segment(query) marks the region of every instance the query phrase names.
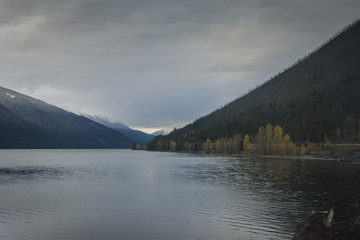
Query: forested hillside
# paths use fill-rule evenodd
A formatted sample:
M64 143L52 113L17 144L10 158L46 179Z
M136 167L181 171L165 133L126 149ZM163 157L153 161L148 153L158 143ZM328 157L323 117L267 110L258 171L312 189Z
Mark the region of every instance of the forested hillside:
M17 149L26 148L130 148L134 142L120 133L107 127L83 117L44 102L5 88L0 87L0 148L13 148Z
M243 147L243 136L248 134L250 141L255 141L259 128L268 124L281 126L283 132L289 135L293 142L299 143L312 142L316 143L325 141L338 142L353 142L359 140L360 118L360 22L356 21L310 54L303 58L286 70L282 72L246 95L180 129L176 129L168 135L156 137L148 146L148 150L201 150L207 140L213 143L220 139L228 139L240 135L238 149Z

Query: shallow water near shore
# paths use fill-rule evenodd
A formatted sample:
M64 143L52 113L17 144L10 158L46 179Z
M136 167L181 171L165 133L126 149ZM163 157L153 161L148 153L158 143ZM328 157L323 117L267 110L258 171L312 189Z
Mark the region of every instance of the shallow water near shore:
M252 239L288 239L292 237L295 223L315 210L323 210L341 195L347 194L359 196L360 190L357 185L360 180L360 164L342 163L327 161L296 159L221 157L189 154L152 152L123 150L0 150L0 239L19 240L27 239L48 240L66 239L70 240L115 239Z

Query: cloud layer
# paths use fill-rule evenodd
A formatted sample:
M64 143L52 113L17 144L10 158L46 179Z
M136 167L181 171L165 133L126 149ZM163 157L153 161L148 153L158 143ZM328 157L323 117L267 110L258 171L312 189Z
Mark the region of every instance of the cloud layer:
M272 76L321 44L339 30L358 18L359 0L335 0L305 1L261 0L248 1L234 0L184 0L180 1L160 0L1 0L0 8L0 84L76 112L84 112L101 114L133 126L158 128L181 125L204 115L239 96Z

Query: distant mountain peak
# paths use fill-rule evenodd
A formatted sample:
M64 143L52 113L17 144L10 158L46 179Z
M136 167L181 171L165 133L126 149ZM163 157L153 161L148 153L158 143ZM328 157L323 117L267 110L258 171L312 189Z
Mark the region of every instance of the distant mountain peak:
M144 146L154 138L154 135L148 134L138 130L133 129L121 122L115 122L110 120L110 118L99 115L97 115L83 114L84 117L88 118L93 121L97 122L105 126L110 128L123 134L129 138L134 142L132 143L138 143Z
M90 120L84 117L31 97L0 86L0 148L130 148L133 142L126 136L103 125Z
M119 121L113 121L108 117L100 115L93 115L85 113L81 114L81 115L89 119L99 123L110 128L115 129L132 129L125 124Z
M151 135L156 136L165 135L169 133L167 130L162 129L157 131L156 131L152 133L151 134Z

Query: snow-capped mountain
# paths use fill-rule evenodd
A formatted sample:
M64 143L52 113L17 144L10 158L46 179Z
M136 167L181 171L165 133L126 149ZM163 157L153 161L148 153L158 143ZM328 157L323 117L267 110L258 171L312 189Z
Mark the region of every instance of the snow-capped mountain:
M160 130L156 131L150 134L154 136L165 135L167 134L167 131L163 130Z
M92 115L85 114L83 115L91 120L92 120L119 132L126 136L132 140L133 140L133 143L138 143L143 146L144 146L154 138L154 135L145 133L141 131L132 129L126 125L120 122L114 122L112 121L108 118L101 116L96 115L92 116Z
M64 110L58 107L46 103L40 100L27 96L6 88L0 87L0 148L130 148L132 144L132 140L120 133L98 123L90 120L86 118Z

